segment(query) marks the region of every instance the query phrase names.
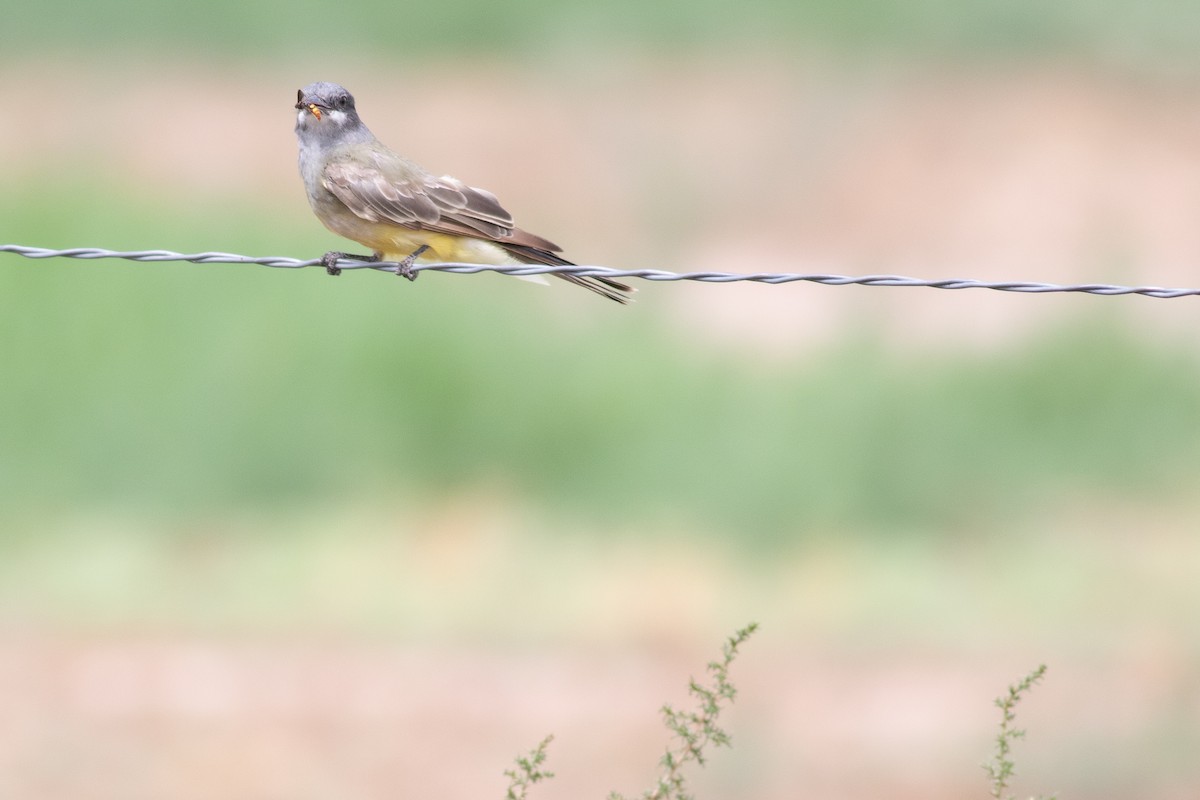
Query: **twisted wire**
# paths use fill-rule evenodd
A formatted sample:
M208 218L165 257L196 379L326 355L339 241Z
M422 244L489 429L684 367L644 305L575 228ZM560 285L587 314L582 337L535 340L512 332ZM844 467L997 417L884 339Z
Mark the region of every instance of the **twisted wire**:
M816 273L733 273L712 271L679 273L653 269L620 270L597 266L494 265L448 262L413 265L412 272L434 271L461 274L492 272L514 276L566 274L582 277L635 278L658 282L691 281L710 283L752 282L774 285L795 282L808 282L834 286L850 285L950 289L978 289L1035 294L1048 293L1081 293L1097 295L1139 295L1156 298L1171 298L1200 295L1200 288L1172 288L1153 286L1128 286L1096 283L1080 284L1057 284L1026 281L986 281L970 279L949 279L929 280L891 274L876 274L857 276ZM60 257L82 259L114 258L145 262L179 261L204 264L213 263L248 264L280 268L299 268L322 266L321 259L304 260L286 257L255 257L219 252L185 254L164 250L116 251L97 248L54 249L7 244L0 246L0 251L35 259ZM396 273L400 265L396 262L366 262L343 258L335 265L342 270L369 269Z

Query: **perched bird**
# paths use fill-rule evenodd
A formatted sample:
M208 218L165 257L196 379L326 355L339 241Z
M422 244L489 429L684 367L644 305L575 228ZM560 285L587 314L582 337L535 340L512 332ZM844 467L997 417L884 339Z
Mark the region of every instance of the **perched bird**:
M373 249L373 256L358 256L337 252L329 253L321 260L332 274L337 274L336 259L346 256L360 260L384 260L401 262L401 274L415 279L411 267L418 259L442 262L465 262L492 265L538 264L573 265L558 255L560 248L552 242L518 228L494 195L448 176L437 177L383 145L359 118L352 95L338 84L318 82L297 91L295 130L299 141L299 169L314 213L329 230ZM605 277L586 277L555 273L557 277L589 289L614 301L626 303L633 288Z

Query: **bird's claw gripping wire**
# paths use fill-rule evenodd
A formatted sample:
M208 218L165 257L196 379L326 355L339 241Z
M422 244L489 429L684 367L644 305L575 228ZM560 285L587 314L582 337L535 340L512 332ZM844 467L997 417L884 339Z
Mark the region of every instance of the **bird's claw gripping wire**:
M380 254L364 255L354 254L337 251L329 251L319 261L329 275L336 276L341 274L342 270L336 263L341 259L345 259L368 263L375 263L381 261ZM423 244L398 263L395 269L396 274L411 281L416 280L418 273L413 269L416 259L429 249L428 245Z
M366 263L376 262L380 260L378 255L360 255L336 251L329 251L319 260L326 270L327 274L334 276L341 275L342 269L336 265L341 258L359 261Z
M428 245L423 244L398 263L395 273L399 276L404 277L411 281L415 281L419 274L412 269L417 258L430 248Z

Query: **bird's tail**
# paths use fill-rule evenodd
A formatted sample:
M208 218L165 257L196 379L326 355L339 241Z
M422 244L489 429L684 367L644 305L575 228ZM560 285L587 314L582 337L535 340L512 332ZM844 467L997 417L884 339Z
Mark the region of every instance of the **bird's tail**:
M630 302L630 296L636 289L623 283L604 277L583 276L561 273L552 273L556 277L585 288L616 302L624 304ZM573 262L568 261L549 251L522 245L501 245L514 257L525 263L553 266L576 266Z

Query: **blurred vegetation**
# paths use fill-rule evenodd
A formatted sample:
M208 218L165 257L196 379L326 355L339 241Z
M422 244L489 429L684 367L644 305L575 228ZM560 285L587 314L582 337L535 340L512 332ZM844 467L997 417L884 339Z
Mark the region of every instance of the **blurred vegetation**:
M846 524L878 530L963 527L980 520L1015 520L1066 495L1153 498L1184 490L1196 479L1200 380L1194 348L1163 346L1104 316L1083 317L997 353L899 353L867 326L855 339L766 368L752 358L688 347L654 315L600 304L584 293L561 292L555 299L588 305L589 313L567 325L538 287L496 276L427 275L413 285L377 273L324 274L232 265L144 264L120 261L26 261L8 257L0 281L0 517L18 521L80 508L115 508L167 514L347 503L369 495L404 507L477 485L503 488L555 510L617 525L656 517L764 543ZM321 252L329 239L305 219L263 227L259 208L149 205L91 184L42 182L38 192L0 196L0 210L14 239L53 246L102 243L117 248L176 247L272 254L285 239L293 252Z
M110 507L168 513L339 503L383 495L402 507L475 485L498 486L552 509L618 524L656 517L765 542L831 528L951 530L979 519L1013 520L1062 495L1152 497L1183 491L1196 476L1200 385L1193 349L1150 340L1099 309L1001 352L901 354L868 324L856 338L781 365L688 347L654 315L601 308L568 325L524 284L499 278L428 275L412 287L372 273L342 276L236 266L21 260L9 257L0 277L0 518L26 521L76 508ZM708 47L750 37L786 53L805 42L860 52L981 57L989 52L1044 52L1138 59L1194 59L1200 6L1175 0L1088 3L778 0L743 3L478 3L260 3L0 2L0 17L11 32L5 55L78 46L138 53L201 49L206 53L273 58L345 49L397 58L439 52L559 53L548 43ZM127 197L101 176L80 175L76 165L0 196L6 240L43 245L232 250L253 254L323 252L331 239L306 217L266 225L251 201Z
M1200 20L1200 6L1181 0L1154 0L1136 5L1112 0L1051 4L1029 0L979 0L967 4L948 0L754 0L748 3L618 0L598 4L576 0L528 0L499 4L465 0L448 0L439 3L309 0L288 4L215 0L202 4L179 2L146 3L135 0L101 0L93 2L2 0L0 14L8 30L21 32L5 42L9 55L51 47L103 48L139 40L147 52L197 51L241 55L251 46L257 53L329 51L340 47L399 58L471 48L473 53L545 53L593 42L614 45L729 47L746 40L859 51L981 56L987 53L1032 53L1056 51L1133 63L1179 61L1194 65Z

